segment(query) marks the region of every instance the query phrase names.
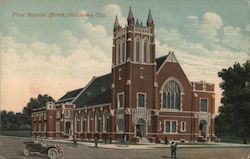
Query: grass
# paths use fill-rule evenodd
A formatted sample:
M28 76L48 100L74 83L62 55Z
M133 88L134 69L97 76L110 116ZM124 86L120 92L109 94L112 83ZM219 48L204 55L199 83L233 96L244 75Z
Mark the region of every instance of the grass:
M225 136L219 137L221 140L221 142L230 143L238 143L243 144L243 139L239 137ZM247 144L249 144L250 142L250 138L247 138Z
M26 137L31 137L31 131L0 131L0 135L11 136Z

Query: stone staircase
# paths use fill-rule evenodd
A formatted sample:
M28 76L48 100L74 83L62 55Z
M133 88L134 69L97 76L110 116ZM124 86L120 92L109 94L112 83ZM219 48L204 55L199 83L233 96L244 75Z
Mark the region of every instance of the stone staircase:
M146 138L139 138L139 142L136 144L151 144L149 140Z

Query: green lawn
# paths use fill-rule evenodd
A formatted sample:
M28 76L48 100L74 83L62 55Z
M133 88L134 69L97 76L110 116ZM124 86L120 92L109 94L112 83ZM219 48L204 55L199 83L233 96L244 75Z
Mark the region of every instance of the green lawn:
M222 136L224 137L219 137L221 140L221 142L232 143L241 143L242 144L243 143L243 139L238 137L226 136ZM250 138L247 138L247 142L249 145L250 141Z
M25 137L31 137L31 131L0 131L0 135L12 136Z

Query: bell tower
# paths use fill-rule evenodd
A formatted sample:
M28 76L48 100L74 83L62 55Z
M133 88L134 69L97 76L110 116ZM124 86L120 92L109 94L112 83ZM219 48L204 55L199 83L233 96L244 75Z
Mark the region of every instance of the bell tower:
M111 131L126 134L128 133L129 138L136 136L135 132L135 123L139 120L138 111L142 112L143 119L146 124L145 127L150 125L148 114L148 110L156 109L156 93L157 89L156 78L155 49L154 21L152 17L151 10L149 10L146 23L144 24L137 19L136 23L131 7L130 7L127 19L127 23L124 27L120 25L116 14L113 31L112 63L112 94L111 119L113 118L113 122L111 124ZM146 131L151 131L149 127Z

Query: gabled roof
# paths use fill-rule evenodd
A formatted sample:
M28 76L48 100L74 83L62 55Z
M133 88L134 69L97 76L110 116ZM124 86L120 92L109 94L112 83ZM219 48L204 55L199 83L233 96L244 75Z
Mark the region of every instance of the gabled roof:
M77 98L73 102L76 106L77 107L89 106L94 105L108 103L112 102L111 101L111 93L112 77L111 73L105 75L98 77L97 77L86 87Z
M158 70L162 65L167 57L167 55L163 56L160 57L155 59L156 63L156 71L158 71Z
M73 90L68 92L55 103L57 104L66 102L70 102L74 100L73 99L85 88L78 88L80 89Z

